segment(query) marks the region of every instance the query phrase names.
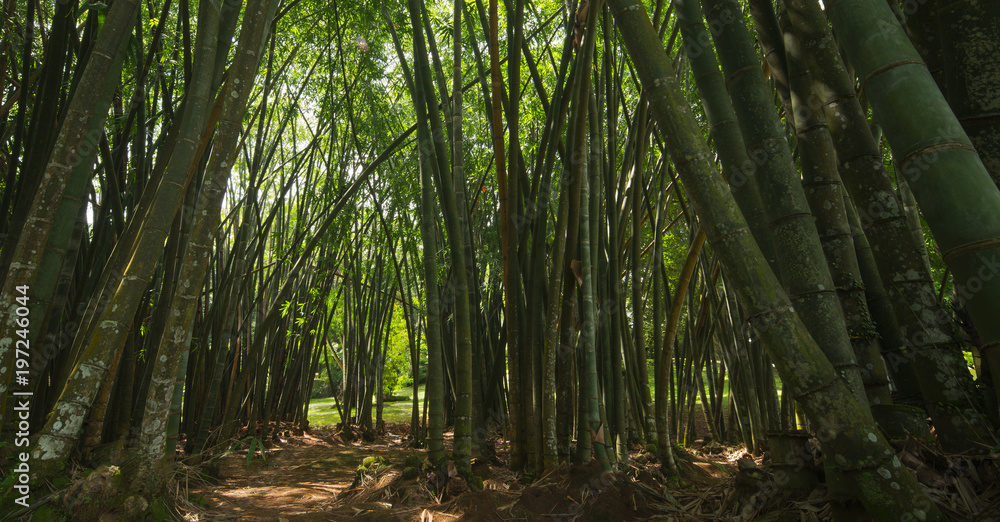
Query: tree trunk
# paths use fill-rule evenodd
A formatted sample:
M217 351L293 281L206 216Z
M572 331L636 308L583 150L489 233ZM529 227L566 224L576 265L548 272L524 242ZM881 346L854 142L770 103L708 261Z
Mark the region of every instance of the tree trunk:
M864 288L845 207L842 184L837 169L836 152L817 97L813 92L811 79L805 68L797 39L788 26L787 15L783 13L784 36L796 142L800 152L803 186L811 210L816 219L816 226L844 314L846 324L869 404L891 404L888 375L879 347L879 343L864 296Z
M222 205L243 126L242 122L260 60L260 49L267 36L278 1L256 3L257 12L250 12L251 5L243 17L243 24L234 62L230 67L225 99L203 185L197 199L192 225L165 329L156 353L163 354L155 359L152 377L146 398L144 417L139 443L144 462L149 465L170 452L171 448L164 448L167 420L179 365L186 356L202 289L209 265L215 235L218 229ZM217 13L211 13L212 18L204 19L199 25L199 33L212 27L219 22Z
M210 83L215 61L216 32L209 20L216 19L209 12L219 7L205 8L206 26L199 33L199 42L205 42L198 49L197 71L192 80L177 142L148 213L140 217L142 224L137 243L131 252L121 283L115 292L107 309L102 315L92 336L86 339L86 347L47 422L33 451L39 476L48 476L62 467L74 447L85 417L93 402L102 381L116 359L131 328L135 313L163 251L164 241L204 146L202 139L206 134L210 99Z
M29 287L28 297L38 296L42 302L50 302L66 249L75 225L75 219L84 203L88 181L93 174L93 165L106 116L118 83L131 28L135 24L138 1L122 0L111 7L101 31L67 110L17 243L13 250L12 262L5 276L0 302L14 304L18 286ZM4 308L0 313L0 368L14 368L16 329L14 308ZM0 377L0 415L6 415L8 398L14 372L6 371ZM42 306L29 306L30 324L40 325L47 311Z
M990 180L974 174L986 172L919 57L884 2L836 1L828 6L829 14L848 55L853 61L872 106L903 171L921 206L958 284L964 288L972 281L979 291L967 297L977 325L984 320L994 325L991 301L1000 296L1000 279L993 278L986 262L996 250L987 239L1000 233L1000 192ZM832 45L832 36L818 4L813 0L789 0L788 14L807 52L807 62L830 122L834 122L834 136L843 177L871 242L883 280L896 287L889 291L906 348L901 361L886 360L890 366L912 361L924 400L943 447L956 451L991 446L992 435L973 405L972 382L959 348L946 330L950 320L937 303L929 278L887 177L871 174L871 167L881 168L881 157L874 146L863 111L853 93L853 84ZM998 331L982 336L1000 341ZM928 111L910 111L917 103ZM953 208L967 209L956 215ZM883 69L889 62L898 66Z
M780 277L796 310L823 351L862 404L867 406L858 365L855 359L840 306L815 225L779 119L773 109L773 97L754 53L750 36L742 22L744 14L734 0L702 0L708 23L726 27L713 36L749 156L757 170L756 179L764 204L775 249L782 254L778 259Z
M895 457L886 440L880 436L869 414L854 398L791 309L788 300L752 238L723 181L709 162L709 152L690 113L668 60L641 4L632 0L612 0L610 4L629 53L633 57L641 83L649 92L657 122L664 132L668 149L676 164L696 212L701 216L707 235L764 343L769 351L781 377L818 429L828 464L849 473L859 486L855 493L873 514L886 518L909 514L925 520L939 520L943 518L914 477Z

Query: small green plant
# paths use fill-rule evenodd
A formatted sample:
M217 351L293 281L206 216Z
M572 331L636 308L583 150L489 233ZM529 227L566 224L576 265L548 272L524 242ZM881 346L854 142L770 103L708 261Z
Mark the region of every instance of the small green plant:
M266 463L267 456L266 453L266 449L262 441L252 436L248 436L233 444L227 451L223 453L222 457L226 456L239 447L245 442L249 442L249 446L247 456L247 466L251 463L257 451L260 452L261 461Z
M711 465L718 469L722 474L724 476L731 476L734 474L733 470L717 463L713 462L712 461Z
M384 457L380 456L368 456L363 459L360 467L359 465L359 469L368 469L373 470L379 467L383 466L388 465L388 461Z
M255 454L255 449L259 450L262 462L266 462L267 457L265 448L262 442L254 437L248 437L251 439L248 451L247 458L247 466L251 463Z
M161 498L156 498L149 507L149 511L153 521L158 522L171 520L171 512L165 500Z

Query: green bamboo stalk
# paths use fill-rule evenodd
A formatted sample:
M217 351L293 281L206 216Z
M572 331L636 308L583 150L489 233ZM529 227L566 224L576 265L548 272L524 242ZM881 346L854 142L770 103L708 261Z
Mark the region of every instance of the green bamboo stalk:
M607 103L606 119L607 123L607 138L605 166L602 170L605 202L602 206L608 227L601 227L606 236L606 250L608 254L607 273L613 275L606 278L608 286L607 308L610 360L612 400L618 407L614 408L613 430L615 450L619 467L628 464L629 454L627 435L626 397L622 373L622 323L617 312L623 304L621 292L620 271L621 255L619 230L618 193L615 189L617 161L609 161L618 154L617 136L619 90L615 87L621 83L621 67L616 65L619 52L612 37L614 33L613 18L604 13L602 31L603 37L602 67ZM595 194L600 192L595 188Z
M656 210L653 228L653 280L652 284L653 314L653 334L652 341L654 348L654 412L655 429L657 435L656 442L659 455L670 458L662 458L664 466L671 474L677 472L668 440L667 427L667 374L662 355L663 328L664 300L670 298L664 280L663 226L664 214L668 198L661 184L660 188L657 192Z
M541 411L542 433L542 458L538 472L558 463L557 430L556 426L558 417L556 396L559 392L556 383L557 352L570 349L569 343L560 343L560 339L569 340L567 335L560 336L559 324L567 327L573 314L576 286L570 266L572 258L578 250L580 214L580 186L588 156L586 134L588 126L587 113L589 106L589 64L592 46L580 48L575 58L578 73L574 78L571 94L568 143L569 157L560 179L560 196L554 232L554 240L547 284L545 339L542 357L542 406Z
M591 261L590 256L585 255L582 262L583 282L582 333L585 365L581 372L582 383L586 385L581 387L581 400L587 400L589 437L594 457L604 470L611 470L607 449L607 431L601 420L599 391L597 375L596 337L595 333L596 319L596 311L594 301L594 285L593 281L596 270ZM590 227L589 180L586 173L587 167L585 163L582 168L580 195L582 203L580 207L580 246L583 252L590 251L591 234ZM599 11L600 0L595 0L594 9ZM593 36L592 29L587 35ZM592 20L596 17L591 14ZM577 436L581 438L583 433Z
M571 210L579 211L579 180L584 162L583 157L586 144L582 138L584 126L579 124L581 116L586 110L586 103L582 106L578 103L581 78L588 75L578 75L572 89L573 105L570 113L569 128L576 130L570 141L571 157L581 159L570 163L564 176L560 176L559 201L555 224L551 257L546 284L546 297L544 332L541 360L541 402L539 410L541 427L540 440L541 453L535 466L537 473L558 463L556 416L556 364L559 335L559 321L563 307L563 291L572 292L573 286L563 284L563 277L572 277L565 273L568 242L568 228Z
M673 300L668 309L669 311L659 366L658 382L662 382L664 386L657 386L656 412L657 420L666 426L667 408L667 383L669 375L671 360L674 355L673 348L684 305L701 250L706 238L705 229L699 228L690 245L676 285ZM662 459L671 456L667 434L660 435L657 427L658 449Z
M212 154L209 160L202 188L198 195L190 233L166 325L156 353L161 354L155 361L152 376L147 394L139 447L146 465L152 464L163 456L172 454L169 447L164 447L167 437L166 425L177 375L190 347L190 338L200 294L209 265L215 236L219 225L222 203L238 148L238 142L243 129L243 118L260 61L260 49L266 38L279 2L269 1L249 6L244 16L235 58L229 70L227 93L218 125Z
M163 245L200 154L199 145L208 120L211 72L214 68L218 5L205 8L205 27L199 30L197 44L197 69L188 92L186 108L176 146L157 191L157 195L147 214L142 217L142 230L132 251L121 282L98 323L98 327L90 338L44 427L33 451L39 476L51 476L64 466L82 428L82 423L94 400L103 379L122 348L145 289L151 278L163 251Z
M571 39L568 35L564 40L563 51L552 103L546 117L546 130L536 158L536 176L531 189L522 190L526 202L524 214L516 223L526 225L525 229L531 232L521 234L521 249L527 256L526 269L522 272L524 289L523 314L524 346L545 347L547 321L527 321L528 317L548 317L545 307L546 273L545 265L547 254L546 241L549 235L547 228L552 203L551 179L555 165L556 148L553 144L558 143L571 99L578 68L572 50ZM542 453L541 421L542 401L543 349L521 350L520 381L522 387L524 428L521 432L524 437L525 465L535 472ZM523 168L524 162L515 154L520 147L519 137L512 133L508 155L510 171L513 175ZM509 62L509 82L520 77ZM508 33L508 39L516 39L516 34ZM508 25L509 31L517 29ZM530 234L530 250L527 242ZM560 212L558 205L555 214Z
M665 135L667 147L676 164L695 211L700 217L710 242L748 313L784 382L818 429L828 464L849 472L859 486L855 493L873 514L887 518L909 515L926 520L939 520L943 518L912 474L900 464L886 440L880 436L869 414L857 401L813 340L798 316L791 311L791 305L752 238L723 180L709 162L710 154L699 133L666 55L641 4L634 0L612 0L610 4L629 53L633 58L642 85L648 91L657 121Z
M519 228L514 220L516 213L510 213L510 200L516 201L518 176L512 176L509 187L506 166L506 155L504 148L501 92L503 88L499 59L499 49L497 0L489 0L489 32L490 88L492 108L492 134L501 226L501 250L503 266L504 324L507 331L507 358L509 386L508 402L511 431L510 441L511 469L518 470L522 469L524 460L523 440L524 420L522 414L522 383L520 377L520 352L523 348L520 324L521 318L520 264L517 254ZM515 139L517 130L515 117L515 126L511 133L511 140ZM517 111L517 105L513 104L510 110Z
M801 158L802 182L809 205L816 220L817 229L844 314L845 320L869 404L891 404L888 375L866 301L852 234L844 205L843 190L837 167L836 152L817 97L813 92L811 79L804 65L798 41L788 24L787 14L782 13L781 20L783 27L791 98L793 127Z
M473 260L468 257L471 252L466 239L469 234L465 187L466 177L464 163L462 68L462 41L461 18L463 1L454 0L453 46L452 131L452 168L451 175L453 200L447 213L454 216L448 221L454 222L449 231L449 241L454 263L452 269L458 282L456 293L456 334L459 339L456 364L457 389L456 418L453 445L453 457L460 472L471 473L470 461L473 443L473 395L477 392L473 388L473 366L474 352L479 349L479 342L473 343L473 315L470 303L471 299L474 271L469 269Z
M746 149L727 89L700 12L698 0L678 0L678 21L680 25L685 55L689 60L708 120L708 127L722 166L722 172L729 184L734 197L751 227L752 233L773 271L778 272L777 260L763 205L756 181L756 170L748 158Z
M771 0L748 0L747 5L755 26L757 38L760 44L768 78L773 84L782 103L782 107L786 116L792 112L789 83L789 73L786 61L786 52L778 22Z
M87 185L93 174L93 165L106 116L118 83L127 45L138 9L138 1L125 0L110 7L102 30L99 35L68 107L18 241L13 252L0 297L0 351L0 367L12 369L18 328L15 317L17 286L29 286L31 303L38 297L42 303L50 303L68 243L71 238L77 216L86 199ZM13 370L0 374L0 416L6 415ZM28 306L30 324L40 325L47 311L45 306ZM26 340L30 343L38 332L29 332Z
M926 69L885 2L839 1L828 5L830 18L838 29L838 37L863 80L863 87L898 161L899 168L909 183L926 217L959 286L966 290L971 282L979 291L966 297L976 325L984 324L983 341L1000 340L1000 325L993 329L993 303L1000 295L1000 279L993 277L991 256L999 252L988 239L1000 235L1000 193L989 177ZM913 364L925 405L935 425L940 442L949 450L980 449L994 439L980 414L975 411L972 382L959 348L945 328L950 320L938 304L928 275L885 172L862 110L854 92L853 83L834 45L830 28L816 0L788 0L788 14L807 51L806 61L824 107L838 151L841 175L856 206L890 295L905 347L902 357L886 359L888 366ZM910 110L916 107L928 107L925 111Z
M429 460L437 467L442 467L446 458L444 443L444 406L443 359L440 318L441 314L438 286L437 250L435 232L437 209L433 180L436 166L426 106L425 82L421 76L426 72L419 65L414 72L414 79L410 90L417 117L418 147L420 162L421 195L420 204L420 229L423 246L423 271L427 316L426 338L428 355L427 387L425 393L428 400L428 427L427 436ZM397 51L402 58L402 48L397 44ZM415 13L411 12L411 20ZM420 34L415 30L415 36Z
M773 109L773 97L759 66L750 36L743 22L743 12L734 0L702 0L708 23L724 27L713 35L747 149L757 169L757 182L765 206L775 250L783 253L778 259L779 273L796 310L823 351L848 385L859 401L866 402L859 368L855 359L835 288L798 174L795 169L780 121Z
M646 125L648 103L640 96L638 108L634 123L637 128L634 143L631 179L631 192L630 199L632 203L630 252L631 260L630 282L632 313L632 346L636 363L633 375L639 387L639 403L641 414L640 425L645 443L651 443L655 438L655 424L649 386L646 351L644 310L646 305L642 298L642 270L641 266L642 252L642 207L644 183L644 164L646 160L646 143L648 136Z
M904 177L897 177L896 181L898 196L902 205L908 227L913 236L913 240L917 245L925 265L926 272L931 274L930 260L926 242L925 243L923 228L917 202L913 193Z

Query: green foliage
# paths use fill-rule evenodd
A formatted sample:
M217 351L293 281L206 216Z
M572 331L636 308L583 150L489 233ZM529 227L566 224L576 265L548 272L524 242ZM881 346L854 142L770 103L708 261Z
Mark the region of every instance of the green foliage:
M250 464L255 454L255 449L259 450L262 461L266 463L266 450L262 442L255 438L250 441L250 446L248 450L247 460L247 464Z
M247 458L247 465L250 465L258 451L262 462L266 463L267 456L266 453L266 449L262 441L252 436L248 436L233 444L222 456L226 456L239 447L245 442L249 443Z
M360 469L364 468L372 470L377 468L388 464L388 461L384 457L380 456L371 456L363 458L361 466L358 468Z
M334 382L331 384L324 368L318 371L314 379L310 397L312 399L324 398L333 396L342 378L342 373L338 368L331 371L334 375Z
M152 520L158 522L172 520L173 518L170 510L165 500L161 498L156 498L151 504L149 510L152 517Z
M49 505L44 505L33 511L31 518L32 521L61 522L67 520L65 513L64 513Z
M365 483L367 479L378 474L380 470L390 465L388 461L382 456L370 456L364 458L361 463L355 471L355 477L352 483L351 488L357 487Z
M402 305L394 307L390 332L390 336L383 369L383 397L389 397L395 389L413 383L410 368L409 339L408 339Z
M337 362L340 358L334 351L338 345L324 347L327 352L325 356L329 364L329 375L322 354L317 370L311 392L311 398L315 399L329 397L333 396L340 389L343 378L343 372ZM330 380L332 376L332 383Z

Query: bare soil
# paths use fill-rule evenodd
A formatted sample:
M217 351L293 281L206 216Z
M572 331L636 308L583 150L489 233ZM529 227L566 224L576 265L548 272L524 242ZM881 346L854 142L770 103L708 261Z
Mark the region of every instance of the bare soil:
M701 443L676 455L681 478L665 479L654 457L634 451L627 470L616 473L603 472L596 463L581 466L565 465L549 469L529 483L506 468L504 444L498 444L497 460L474 459L473 471L482 481L483 488L471 487L461 478L439 477L426 465L404 477L405 460L424 459L425 451L413 448L405 425L388 425L385 434L373 442L346 441L331 429L317 429L304 435L279 437L266 453L266 461L256 454L248 460L247 448L233 452L208 466L217 476L205 484L187 484L187 502L177 503L185 520L324 521L328 520L411 521L623 521L657 519L668 520L830 520L833 514L823 483L807 491L789 492L776 487L765 458L752 459L740 449ZM943 456L913 442L899 448L902 461L917 473L939 507L954 518L973 520L993 520L1000 507L1000 460L996 456L979 458ZM958 475L958 469L973 471Z

